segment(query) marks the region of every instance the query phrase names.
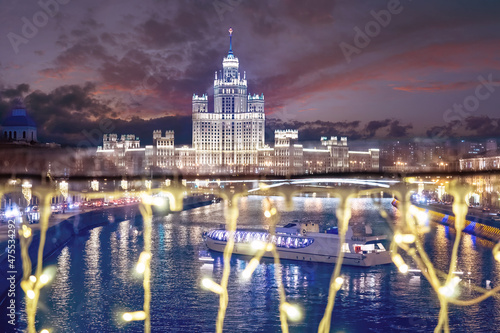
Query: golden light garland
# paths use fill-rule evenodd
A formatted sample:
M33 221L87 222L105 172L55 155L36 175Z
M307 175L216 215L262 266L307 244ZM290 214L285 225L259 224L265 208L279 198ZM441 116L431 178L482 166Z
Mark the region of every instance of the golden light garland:
M419 237L422 233L429 232L429 228L423 226L417 211L413 210L410 201L412 182L405 182L393 186L385 192L400 198L398 208L401 214L401 220L394 228L394 236L390 246L393 261L402 274L407 273L409 266L398 253L399 249L403 250L414 262L431 285L440 303L439 320L434 332L449 332L448 305L452 304L466 306L478 303L490 297L499 297L500 286L487 290L477 286L470 287L483 295L467 300L460 299L456 294L456 289L462 282L455 273L458 251L468 207L465 201L472 189L455 181L447 185L447 191L455 198L452 209L455 216L455 227L456 233L450 260L448 272L443 272L435 268L427 254ZM285 199L285 210L293 210L293 196L312 190L341 200L335 212L338 220L340 243L338 257L331 276L327 303L323 317L319 323L318 332L325 333L330 331L336 295L345 281L340 275L343 258L342 246L345 242L345 237L351 215L351 202L354 197L379 194L381 189L362 190L352 187L342 187L331 189L285 185L275 189L261 183L260 191L264 198L264 212L271 236L275 234L280 214L276 206L268 197L272 195L279 195ZM35 333L35 319L40 291L49 281L50 277L43 273L43 252L51 209L51 199L58 195L66 197L70 194L68 182L62 180L57 188L53 183L44 183L34 186L21 185L21 191L28 203L32 199L28 189L41 200L40 237L37 259L37 267L33 275L28 249L33 238L33 233L25 218L19 233L23 268L23 275L21 286L25 293L28 333ZM157 189L151 189L152 181L145 181L144 185L147 191L141 193L142 202L139 207L143 220L144 247L137 261L136 272L143 275L144 302L142 310L122 313L121 317L125 322L136 321L144 321L144 332L151 332L150 313L151 292L150 288L151 274L150 264L152 256L151 250L153 206L166 204L164 197L168 198L171 212L183 210L183 200L187 195L204 193L202 189L188 189L186 179L180 181L167 180ZM247 193L245 188L237 187L233 189L220 189L212 190L215 195L224 199L226 204L224 211L226 226L229 236L223 255L223 274L219 283L205 277L201 282L203 287L219 295L219 310L217 315L215 329L217 333L222 333L229 297L227 289L230 275L230 261L234 247L234 234L237 228L239 199ZM288 321L302 320L300 305L287 302L281 275L279 254L273 243L256 243L251 246L257 251L242 273L244 279L250 278L266 252L272 252L274 260L279 297L279 311L282 332L288 333ZM104 192L98 193L98 180L93 180L90 185L94 191L86 194L87 198L100 198L104 195L118 197L123 196L129 185L125 179L120 184L124 191ZM0 187L0 198L5 194L15 192L17 186L22 183L15 179L9 181L8 185ZM492 253L495 259L500 262L500 242L493 247ZM388 214L380 207L380 215L390 221Z

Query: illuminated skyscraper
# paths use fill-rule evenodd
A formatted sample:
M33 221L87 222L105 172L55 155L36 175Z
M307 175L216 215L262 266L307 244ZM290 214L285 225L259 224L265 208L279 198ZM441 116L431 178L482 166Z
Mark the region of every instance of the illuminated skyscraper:
M264 108L264 95L248 95L246 73L241 77L238 58L234 56L232 48L232 29L229 29L229 52L223 60L223 70L215 73L214 86L214 110L209 112L207 95L193 95L192 103L193 131L192 141L196 155L195 162L200 173L217 173L221 172L236 173L240 172L251 173L257 172L258 160L258 150L264 146L265 117Z
M157 172L206 175L257 174L266 174L284 176L348 171L351 163L355 171L377 171L379 167L379 149L372 149L367 152L353 152L353 160L349 161L349 150L346 137L321 137L321 147L305 148L298 142L299 134L298 129L275 130L275 143L274 147L265 144L265 120L264 95L248 94L246 74L241 75L239 71L239 59L233 54L232 43L232 29L229 29L229 50L222 63L222 70L215 73L214 82L213 108L209 109L209 95L192 95L192 148L186 145L174 147L174 131L167 131L163 138L161 129L153 132L153 145L139 148L134 135L123 136L118 143L116 134L103 135L103 147L98 147L97 152L104 170L108 167L113 167L128 173L140 174L150 170ZM128 136L132 139L131 144L127 144Z

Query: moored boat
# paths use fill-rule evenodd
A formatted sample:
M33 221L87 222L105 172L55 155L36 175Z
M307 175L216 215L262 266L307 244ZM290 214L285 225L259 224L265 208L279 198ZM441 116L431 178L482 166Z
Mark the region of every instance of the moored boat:
M239 229L234 232L235 243L233 253L244 255L253 255L263 244L273 243L281 259L286 259L330 263L336 263L340 242L337 229L333 228L319 233L319 226L314 223L290 223L282 227L277 227L275 235L271 235L267 230L249 230ZM391 255L384 245L386 241L386 236L355 237L350 227L347 232L345 241L341 248L344 255L343 264L348 265L366 267L391 263ZM221 229L215 229L206 233L205 241L209 249L214 251L223 252L230 235L228 231ZM272 252L266 250L264 257L273 257Z

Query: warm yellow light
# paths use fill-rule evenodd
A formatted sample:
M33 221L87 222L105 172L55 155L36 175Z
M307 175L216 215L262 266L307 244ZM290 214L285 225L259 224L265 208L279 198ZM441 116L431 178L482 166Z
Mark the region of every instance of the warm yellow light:
M157 206L158 207L162 207L166 205L166 201L165 198L159 197L154 197L153 200L153 205Z
M263 183L259 183L259 186L260 190L268 190L269 188L269 186L267 184Z
M289 319L289 320L294 321L299 321L302 317L302 315L300 310L297 305L293 305L287 302L284 302L281 306L282 311L284 311Z
M271 252L269 251L273 251L274 247L275 246L271 243L268 243L266 247L266 251Z
M41 333L50 333L49 330L45 329L44 329L39 332Z
M46 284L49 280L49 276L48 275L42 274L40 277L40 281L42 284Z
M139 262L136 266L136 271L140 274L144 273L145 269L146 269L146 265L143 263Z
M29 238L31 235L31 228L30 228L25 225L23 225L22 228L22 234L24 238Z
M413 206L410 206L409 211L411 215L417 215L419 213L419 209L415 206L411 205Z
M428 218L427 212L426 214L425 211L420 211L417 216L418 221L420 224L424 224L425 222Z
M258 260L255 258L253 258L246 267L244 271L242 273L242 278L245 279L249 279L252 275L255 270L259 264L259 260Z
M152 196L148 195L144 195L143 194L142 199L143 204L147 205L151 205L153 204L153 200Z
M335 283L334 285L336 290L339 290L344 282L344 279L340 276L335 279Z
M444 286L439 288L439 293L444 296L449 297L451 297L453 293L453 289L452 289L448 286Z
M394 241L398 244L402 243L403 239L403 235L402 235L398 233L394 235Z
M27 293L26 292L28 298L33 299L35 298L35 292L32 290L28 290Z
M264 212L264 215L266 218L270 218L271 216L271 212L267 210Z
M403 259L399 254L396 254L392 256L392 259L395 264L398 268L401 273L407 273L409 268L408 265L406 265Z
M253 240L251 244L252 249L256 250L256 251L264 249L266 247L266 243L263 242L258 240Z
M416 239L414 234L401 234L397 233L394 237L394 241L398 244L405 243L411 243L415 242L415 238Z
M31 282L35 283L37 280L35 276L33 275L32 274L29 278Z
M29 202L31 200L32 196L31 187L32 189L32 184L27 181L24 181L22 185L22 193L27 201Z
M203 287L213 292L218 294L222 294L224 290L223 289L221 286L209 278L205 278L203 279L202 279L201 283Z
M65 181L61 181L59 184L59 188L63 197L66 199L68 196L68 183Z
M416 239L414 234L407 234L403 235L403 242L406 243L411 243L415 242Z
M439 288L439 293L444 296L447 297L452 297L454 294L456 290L456 287L461 280L459 277L456 276L452 278L450 282L443 286Z
M276 208L274 207L270 209L272 210L270 211L271 215L275 215L277 212Z
M145 205L149 205L160 206L160 207L165 206L166 202L165 198L161 197L155 197L148 195L144 194L142 197L142 201Z
M138 262L136 266L136 271L140 274L144 273L146 266L147 261L150 260L151 256L150 254L146 252L142 252L140 255Z
M495 254L495 259L500 262L500 252L499 252Z
M125 321L129 322L130 321L134 321L145 320L146 318L146 313L143 311L135 311L137 312L125 313L122 316L122 317Z

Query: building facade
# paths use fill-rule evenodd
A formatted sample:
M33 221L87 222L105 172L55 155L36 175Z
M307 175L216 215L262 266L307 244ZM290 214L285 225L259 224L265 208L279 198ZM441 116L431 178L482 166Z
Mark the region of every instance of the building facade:
M246 75L239 72L239 60L234 55L232 49L232 29L229 29L230 37L229 51L222 63L222 71L215 73L214 84L213 111L209 111L209 103L207 94L201 96L193 95L192 104L192 117L193 121L192 140L192 146L195 150L195 162L200 173L208 174L215 173L253 173L258 171L258 152L264 145L265 115L264 110L264 95L248 95Z
M500 155L496 156L485 156L469 158L459 160L460 171L479 171L500 170Z
M232 48L232 30L229 29L229 51L222 63L222 70L214 74L214 84L213 109L209 109L209 96L194 94L192 98L192 146L175 147L174 131L166 131L164 136L160 130L153 131L153 145L141 148L139 139L133 135L123 135L111 134L103 136L103 146L97 148L97 156L98 169L103 171L112 169L129 174L144 174L148 172L209 175L226 174L264 174L284 176L348 171L352 168L356 171L379 171L379 158L378 149L372 149L367 152L354 152L350 153L346 137L322 137L317 147L305 149L299 142L299 132L293 129L274 131L274 147L265 144L265 102L263 94L249 94L245 72L241 75L239 68L239 59L234 56Z

